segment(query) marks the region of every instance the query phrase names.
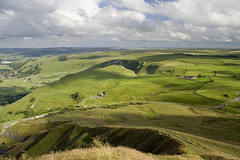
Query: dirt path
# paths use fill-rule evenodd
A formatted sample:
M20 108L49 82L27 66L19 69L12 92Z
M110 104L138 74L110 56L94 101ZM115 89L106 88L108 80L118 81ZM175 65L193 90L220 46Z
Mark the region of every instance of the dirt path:
M47 113L45 114L44 114L32 117L26 118L20 120L16 120L11 122L6 123L3 125L3 129L0 134L1 135L9 128L16 124L20 122L25 122L31 120L42 118L43 118L50 114L51 113Z
M50 114L51 113L57 113L58 111L56 112L52 112L36 116L22 119L21 120L17 120L5 123L3 126L3 130L1 131L0 135L3 135L6 130L16 124L20 122L25 122L31 120L42 118L43 118ZM77 105L79 106L86 100L92 98L104 98L100 96L91 96L89 97L84 99Z

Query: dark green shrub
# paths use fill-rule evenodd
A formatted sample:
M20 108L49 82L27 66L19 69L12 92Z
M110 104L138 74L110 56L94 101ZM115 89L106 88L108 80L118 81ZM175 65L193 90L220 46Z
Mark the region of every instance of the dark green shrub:
M33 98L30 99L29 102L33 102L37 99L33 97Z
M59 56L58 59L60 61L66 61L67 59L67 55L61 55L63 56Z
M79 102L83 100L84 99L84 95L83 94L79 92L75 92L74 94L71 94L71 98L76 101Z

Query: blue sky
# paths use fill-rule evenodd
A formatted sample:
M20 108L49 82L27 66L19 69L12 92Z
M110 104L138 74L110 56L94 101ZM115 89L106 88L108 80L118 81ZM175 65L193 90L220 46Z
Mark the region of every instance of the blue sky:
M0 48L17 47L58 47L62 46L67 47L129 47L180 48L240 48L240 5L239 0L141 0L45 0L16 0L12 1L6 0L0 0Z

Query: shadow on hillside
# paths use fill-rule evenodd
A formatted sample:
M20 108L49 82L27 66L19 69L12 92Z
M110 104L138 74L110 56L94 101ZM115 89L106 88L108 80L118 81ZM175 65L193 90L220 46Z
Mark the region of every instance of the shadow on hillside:
M127 119L127 121L122 120L125 116L126 118L126 114L120 113L114 113L110 116L115 117L117 124L129 125L130 124L134 126L135 125L139 127L145 126L158 127L169 129L202 137L212 139L218 141L231 144L240 145L240 139L239 135L240 125L240 119L237 119L220 117L200 116L201 117L195 116L179 116L161 115L158 117L148 118L145 122L139 121L135 121L135 119L142 119L140 118L142 117L137 114L133 114L127 115L127 117L132 117Z
M159 55L154 55L142 57L137 60L149 62L160 62L166 60L170 60L171 58L171 60L175 59L176 60L185 58L184 59L208 59L212 58L210 59L216 59L216 57L195 57L183 55L175 54L157 54ZM192 63L194 63L193 61Z
M139 61L154 62L158 62L166 60L173 59L183 58L183 56L176 55L172 54L156 54L158 55L154 55L142 57L138 59Z
M236 118L215 117L207 116L202 116L198 115L194 116L178 116L164 115L159 113L152 117L147 117L141 114L137 113L133 113L113 112L113 113L109 110L108 116L102 115L102 117L97 116L97 118L93 116L85 116L83 111L80 120L81 124L88 126L99 126L99 124L95 124L95 120L101 120L105 122L105 125L116 126L132 127L149 128L158 128L158 127L177 131L193 135L210 139L222 142L229 144L240 145L240 139L239 135L240 125L240 119ZM72 121L79 120L79 116L72 115L71 119ZM65 119L64 114L62 119ZM106 113L108 112L106 108Z
M80 58L78 59L97 59L107 57L109 57L109 55L94 55L96 56L92 56Z
M18 94L20 90L21 91L24 91L22 92L26 91L26 88L18 86L14 86L10 87L0 87L0 92L1 90L0 95L13 94Z
M61 80L59 81L57 81L49 85L55 85L59 83L59 84L63 81L68 81L66 82L73 80L79 79L81 78L83 80L90 79L88 80L93 79L97 81L95 82L99 81L103 81L109 79L128 79L133 77L134 76L129 76L121 72L110 72L98 69L99 70L83 71L75 74L71 74L65 77L61 78Z
M49 152L56 151L63 151L67 149L83 148L90 147L94 145L94 141L98 139L99 142L106 142L113 146L124 146L135 149L142 152L146 153L150 153L160 155L179 155L185 153L182 149L183 143L175 139L169 135L152 129L127 128L109 127L97 127L93 128L80 126L74 123L70 123L55 128L47 131L42 131L42 133L37 133L33 135L26 137L24 141L13 147L5 152L4 156L10 155L18 159L22 154L22 150L27 151L29 155L34 156L45 154ZM44 143L46 145L46 149L38 148L43 146ZM59 133L59 129L61 129L61 133ZM48 136L52 134L53 136Z
M174 60L183 59L217 59L217 57L211 56L190 56L182 54L156 54L158 55L154 55L142 57L137 60L149 62L158 62L171 59L176 59ZM238 58L234 57L224 57L226 59L230 59L235 60ZM229 63L231 64L223 64L226 65L240 65L238 64L233 64ZM193 61L192 63L194 63Z
M82 76L81 79L90 79L88 78L97 80L101 81L99 80L114 79L128 79L132 77L130 76L124 75L124 73L118 72L109 72L102 70L94 70L89 72L88 73L87 71L86 76Z
M22 98L28 94L29 94L29 90L28 92L27 89L23 87L15 86L11 86L13 87L0 87L0 106L3 105L11 104L12 103Z
M113 65L117 65L125 67L127 69L131 70L136 73L138 73L144 66L144 62L137 61L133 60L116 59L110 60L96 65L91 67L84 71L88 71L93 70L97 68L103 68Z

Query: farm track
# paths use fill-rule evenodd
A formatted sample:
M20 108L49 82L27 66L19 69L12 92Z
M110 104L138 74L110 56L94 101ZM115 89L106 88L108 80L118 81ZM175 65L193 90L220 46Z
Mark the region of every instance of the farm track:
M31 120L42 118L46 117L47 116L52 113L54 113L52 112L50 113L48 113L32 117L22 119L13 121L11 122L6 123L3 125L3 129L0 134L1 135L8 129L14 125L20 122L25 122ZM55 113L57 113L57 112L53 112Z
M21 120L17 120L10 122L6 123L3 125L3 129L0 134L1 135L9 128L16 124L20 122L25 122L31 120L42 118L46 117L47 116L52 113L55 113L60 112L58 111L56 112L52 112L36 116L22 119ZM80 106L83 102L84 101L91 98L102 98L104 97L96 96L91 96L89 97L84 99L77 105Z

